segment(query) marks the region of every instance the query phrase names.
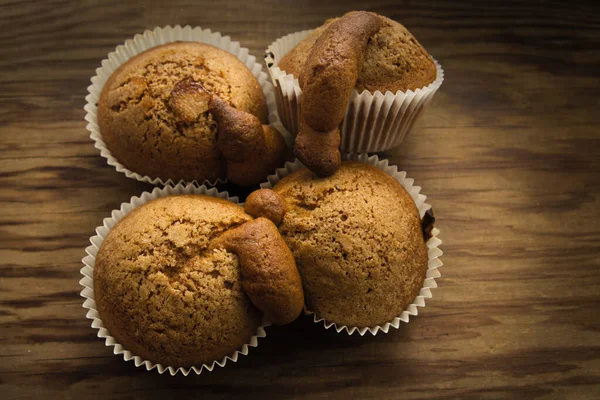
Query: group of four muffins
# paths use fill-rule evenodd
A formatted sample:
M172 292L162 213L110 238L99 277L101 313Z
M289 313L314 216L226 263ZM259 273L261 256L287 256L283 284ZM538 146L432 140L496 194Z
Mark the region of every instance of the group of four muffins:
M244 354L264 335L265 324L292 322L303 310L328 327L364 334L399 326L430 294L440 267L437 230L423 225L421 219L430 207L407 176L374 156L351 154L384 150L399 144L444 79L441 68L401 24L373 13L355 12L328 21L317 29L285 36L270 45L265 58L273 86L259 64L239 44L208 30L175 27L151 30L116 48L93 79L86 107L92 137L108 162L132 178L165 186L121 206L97 231L84 262L82 285L88 316L116 353L152 369L198 373ZM252 193L241 208L236 199L207 187L227 180L237 185L264 187ZM290 146L298 158L294 163L284 162L291 158Z

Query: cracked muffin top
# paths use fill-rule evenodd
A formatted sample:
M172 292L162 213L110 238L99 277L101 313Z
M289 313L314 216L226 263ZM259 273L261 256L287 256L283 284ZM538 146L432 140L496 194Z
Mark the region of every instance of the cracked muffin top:
M210 248L211 244L223 233L252 220L241 207L226 200L200 195L176 195L156 199L135 209L110 230L97 254L94 272L94 288L96 305L105 326L124 348L145 359L168 366L197 366L210 363L232 354L250 341L261 323L261 313L254 306L242 288L239 260L236 255L223 249Z
M287 210L278 228L293 254L302 279L306 308L328 321L349 326L370 327L388 322L400 314L417 296L424 282L428 262L427 249L424 240L418 211L411 197L395 179L379 169L360 162L344 162L336 173L326 178L320 178L307 169L300 170L285 177L272 189L286 201Z
M208 110L209 96L196 90L185 82L198 82L208 91L215 94L235 108L253 114L263 123L267 123L267 108L264 95L258 82L249 69L232 54L207 44L195 42L177 42L154 47L132 58L123 64L113 73L104 86L98 102L98 123L102 137L112 155L130 170L155 178L192 181L215 180L226 176L225 162L219 151L216 138L217 124Z
M402 24L383 16L374 13L370 13L380 19L381 27L369 40L364 55L364 61L355 86L359 93L366 90L372 93L378 90L382 93L413 90L427 86L435 80L437 75L436 68L432 58L422 46ZM277 66L287 73L299 77L313 47L329 26L341 18L333 18L328 20L321 26L315 29L280 60ZM330 45L335 46L336 42Z

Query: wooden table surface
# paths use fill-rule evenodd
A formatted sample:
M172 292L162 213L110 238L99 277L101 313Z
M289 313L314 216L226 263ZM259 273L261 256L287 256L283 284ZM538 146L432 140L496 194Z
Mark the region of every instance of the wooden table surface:
M342 2L335 6L326 1L234 1L212 6L210 1L171 1L152 4L122 1L43 1L23 3L3 0L0 10L0 390L0 398L162 398L177 397L228 398L346 399L353 398L451 399L455 398L600 399L600 78L600 8L572 2L446 2L402 1ZM200 376L174 377L147 372L113 355L89 324L79 296L80 261L96 226L123 202L151 187L120 175L100 157L85 129L83 105L89 80L102 59L120 43L149 27L177 24L207 27L230 35L260 58L266 46L281 35L318 26L323 20L352 9L374 10L404 23L445 68L446 78L433 102L404 144L384 155L415 178L435 208L443 244L443 275L431 301L408 325L375 337L352 337L325 330L304 317L289 326L268 328L268 338L238 363Z

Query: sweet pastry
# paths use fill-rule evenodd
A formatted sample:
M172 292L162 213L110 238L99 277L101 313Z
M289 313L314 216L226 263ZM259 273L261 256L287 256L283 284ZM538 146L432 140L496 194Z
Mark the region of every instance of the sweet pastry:
M98 102L98 123L103 140L115 158L129 169L144 175L166 179L205 182L229 177L235 184L248 185L259 183L277 164L283 155L285 144L279 132L270 127L264 127L265 140L253 144L260 147L251 149L254 172L240 175L239 169L234 164L239 160L229 160L223 152L223 146L219 144L227 134L226 130L218 127L220 119L212 113L210 103L216 98L227 106L236 109L236 114L232 117L251 119L259 124L267 124L267 109L264 95L257 81L248 68L232 54L207 44L196 42L175 42L152 48L132 58L120 66L110 77L104 86Z
M306 308L329 322L358 327L370 327L388 322L400 314L416 297L423 285L428 263L427 248L424 241L419 214L411 197L397 181L379 169L360 162L344 162L331 177L320 178L306 168L284 177L272 190L286 202L286 211L278 228L293 254L302 279Z
M392 92L412 90L426 86L436 79L436 68L432 59L408 31L400 24L385 17L370 12L356 11L326 22L324 26L318 28L281 59L279 68L298 77L301 90L299 131L296 139L295 154L309 169L321 176L330 176L339 166L342 160L339 153L340 137L339 127L344 119L353 90Z
M292 256L273 223L263 218L254 219L239 206L225 200L202 195L174 195L153 200L133 210L110 230L98 251L94 273L94 290L97 309L106 328L124 348L145 359L168 366L197 366L221 360L247 344L261 324L263 315L271 322L282 324L290 322L298 316L304 303L300 279Z

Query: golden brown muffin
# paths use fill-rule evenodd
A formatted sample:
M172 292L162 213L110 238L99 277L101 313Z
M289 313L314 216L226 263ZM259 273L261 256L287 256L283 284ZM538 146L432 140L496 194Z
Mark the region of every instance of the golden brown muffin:
M114 72L104 86L98 104L98 124L104 141L115 158L129 169L154 178L193 181L215 180L226 176L226 165L217 145L217 124L208 110L209 96L197 90L193 85L181 84L189 81L198 82L205 88L239 110L253 114L263 123L267 123L267 110L265 98L257 81L248 68L232 54L207 44L192 42L176 42L152 48L130 59Z
M422 88L434 81L437 73L433 60L408 31L399 23L374 13L363 11L352 11L339 18L330 20L313 32L280 60L279 68L296 76L302 92L300 103L299 127L293 152L305 166L321 177L329 176L338 169L341 161L339 146L341 140L339 127L345 117L353 89L384 92Z
M282 179L272 190L285 199L287 210L278 228L293 253L302 278L306 307L328 321L349 326L368 327L388 322L400 314L417 296L424 281L428 262L427 249L423 238L418 211L411 197L397 181L377 168L359 162L344 162L335 174L327 178L319 178L305 168Z
M432 58L427 52L402 24L380 15L375 14L381 19L382 28L376 33L371 36L364 55L364 62L356 84L356 88L360 94L365 89L372 93L378 90L384 93L388 90L392 92L414 90L428 85L436 79L436 68ZM313 31L293 49L286 54L278 63L279 68L289 74L299 77L313 47L330 24L340 19L334 18L326 21L324 25L317 28Z
M209 249L210 244L221 234L252 219L241 207L225 200L199 195L181 195L165 197L149 202L134 210L119 222L107 235L97 255L94 273L94 289L97 308L106 328L124 348L145 359L166 365L187 367L220 360L248 343L261 323L261 312L254 307L242 288L241 270L237 256L223 249Z
M154 200L136 209L117 224L106 237L98 253L94 273L94 288L97 307L107 329L124 347L142 358L166 365L185 367L218 361L248 343L261 321L261 311L268 321L281 325L294 321L301 312L304 302L301 280L292 254L273 223L265 218L252 219L241 207L225 200L201 195L175 195Z

